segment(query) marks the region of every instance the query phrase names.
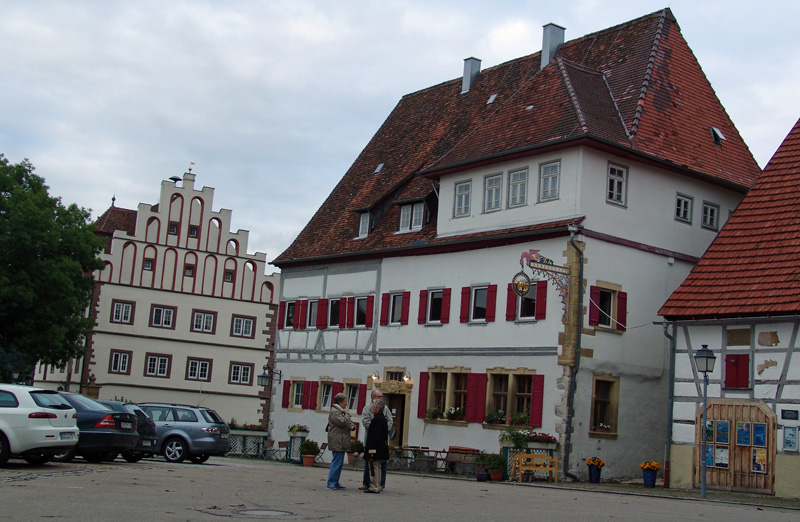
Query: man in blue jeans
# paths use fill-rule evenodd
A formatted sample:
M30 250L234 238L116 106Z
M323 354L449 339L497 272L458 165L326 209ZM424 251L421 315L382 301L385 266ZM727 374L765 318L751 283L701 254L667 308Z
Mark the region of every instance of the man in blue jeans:
M372 410L372 403L376 400L384 400L382 392L376 388L371 391L371 399L365 406L362 411L361 423L364 429L365 437L371 421L373 417ZM368 490L370 482L369 463L365 458L365 464L362 485L358 490ZM384 404L383 414L387 421L388 429L390 433L393 425L393 417L388 405ZM380 490L385 488L387 460L381 461L381 467Z

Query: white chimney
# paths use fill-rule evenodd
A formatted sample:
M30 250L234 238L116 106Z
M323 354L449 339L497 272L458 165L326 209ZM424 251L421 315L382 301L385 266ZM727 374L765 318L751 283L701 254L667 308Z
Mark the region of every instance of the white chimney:
M556 53L563 44L564 42L565 28L552 23L543 26L543 41L541 55L541 63L540 70L546 67L553 59Z
M462 83L462 88L461 95L469 91L480 71L481 60L473 57L464 59L464 73Z

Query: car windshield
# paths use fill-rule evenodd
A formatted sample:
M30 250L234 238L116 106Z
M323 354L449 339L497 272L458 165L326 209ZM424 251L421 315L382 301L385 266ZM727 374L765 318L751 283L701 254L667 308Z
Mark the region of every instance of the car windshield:
M115 411L121 412L124 413L129 413L126 409L124 404L116 402L106 401L97 401Z
M210 423L223 424L225 423L217 413L214 410L206 409L201 410L201 411L206 421Z
M30 394L36 404L41 407L55 409L72 409L72 406L60 395L56 391L43 390L39 391L31 391Z
M73 405L76 409L83 410L104 410L113 411L111 408L88 397L78 394L71 393L68 395L64 395L68 402Z

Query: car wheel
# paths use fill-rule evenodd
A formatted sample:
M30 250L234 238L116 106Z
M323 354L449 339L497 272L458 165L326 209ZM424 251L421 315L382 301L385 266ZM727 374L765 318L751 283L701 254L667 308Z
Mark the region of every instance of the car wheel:
M5 465L8 460L9 460L10 456L10 448L7 440L5 436L0 432L0 465Z
M51 461L53 457L52 455L38 454L27 454L23 455L23 459L27 462L32 465L41 465Z
M73 446L73 448L63 453L53 455L52 460L56 462L63 462L67 463L72 461L76 454L76 450Z
M208 454L202 454L198 455L193 455L189 456L190 461L196 464L201 464L205 462L209 459L210 455Z
M94 463L99 463L106 459L107 452L89 452L81 455L87 462Z
M163 456L168 462L175 463L183 462L187 456L188 450L185 442L179 438L171 438L164 443L163 450Z
M143 454L123 453L122 456L124 460L130 463L135 463L141 460L144 456Z

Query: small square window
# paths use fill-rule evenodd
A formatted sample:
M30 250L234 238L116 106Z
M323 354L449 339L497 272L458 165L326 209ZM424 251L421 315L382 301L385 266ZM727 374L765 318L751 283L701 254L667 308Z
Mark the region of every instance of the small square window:
M702 227L711 230L715 231L719 229L719 219L720 207L716 204L708 202L703 202Z
M178 223L174 222L170 222L168 226L168 234L171 235L177 235L179 227Z
M194 277L195 273L195 267L196 266L187 264L184 268L184 276L189 277Z
M230 270L226 270L224 273L224 282L233 282L234 278L234 272Z
M189 237L195 238L198 236L199 232L199 230L197 226L190 226L189 229Z
M692 224L693 202L693 198L682 194L677 194L676 198L675 215L675 220L688 224Z
M153 259L145 259L143 263L143 270L148 271L152 271L153 269L154 264Z

